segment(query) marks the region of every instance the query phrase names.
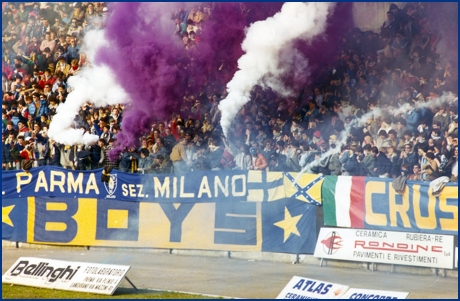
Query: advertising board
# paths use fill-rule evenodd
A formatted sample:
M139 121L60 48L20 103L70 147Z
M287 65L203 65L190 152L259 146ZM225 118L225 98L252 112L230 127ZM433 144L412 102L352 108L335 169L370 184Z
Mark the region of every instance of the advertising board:
M349 286L341 285L342 284L331 283L320 280L313 279L294 276L288 283L280 293L276 299L335 299L340 297L348 290Z
M406 299L409 294L408 292L400 292L380 290L366 289L355 288L351 288L339 299Z
M2 283L7 283L53 289L112 295L130 268L130 266L66 261L29 257L20 257L7 271L2 277Z
M450 235L443 235L372 230L354 229L330 228L321 228L315 249L314 256L319 258L345 260L403 265L452 269L454 262L454 237Z

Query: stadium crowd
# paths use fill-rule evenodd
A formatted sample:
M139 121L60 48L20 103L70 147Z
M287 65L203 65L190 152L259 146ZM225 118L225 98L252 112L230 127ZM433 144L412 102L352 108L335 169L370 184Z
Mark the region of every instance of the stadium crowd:
M218 103L227 96L226 83L232 75L209 70L206 75L215 79L201 95L185 94L183 108L167 121L157 121L135 147L126 148L115 163L109 160L108 152L113 148L123 121L124 104L99 109L90 103L84 104L74 123L101 137L96 145L61 145L47 137L47 130L59 104L64 103L69 92L67 80L88 63L80 50L82 38L86 32L94 28L103 28L110 10L101 2L71 3L29 3L3 2L2 37L2 170L21 169L21 160L34 160L34 166L51 165L83 170L107 167L126 172L151 173L179 173L189 171L235 169L321 173L327 175L344 175L395 178L403 174L411 180L431 181L445 175L453 182L458 182L458 118L457 114L458 72L455 68L457 63L438 51L438 44L442 41L441 26L429 18L435 4L423 3L409 3L402 9L392 3L379 33L355 28L342 37L342 44L336 57L326 64L314 82L320 84L306 87L298 97L281 97L272 91L255 86L250 100L237 115L227 138L222 136ZM213 4L209 3L187 11L183 9L174 12L170 24L175 37L184 43L184 57L192 58L200 48L202 25L213 16ZM382 113L373 115L365 114L378 107ZM241 13L246 14L245 5L241 4ZM177 66L183 69L194 66Z

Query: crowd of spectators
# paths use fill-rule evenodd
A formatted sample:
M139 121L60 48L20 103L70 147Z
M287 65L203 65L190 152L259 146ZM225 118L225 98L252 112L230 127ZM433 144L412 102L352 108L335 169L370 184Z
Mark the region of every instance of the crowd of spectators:
M123 104L98 109L88 102L74 121L100 137L97 146L61 145L47 138L47 129L59 103L65 102L68 91L66 81L85 64L85 56L78 50L82 35L92 28L103 27L108 8L102 3L53 3L41 8L39 3L9 3L3 7L2 114L3 170L20 169L20 161L33 159L36 166L51 165L84 170L107 167L135 173L177 173L199 170L224 170L235 169L321 173L327 175L344 175L395 178L403 174L411 180L431 181L444 175L454 182L458 181L458 118L457 114L458 72L455 68L457 62L437 51L442 38L440 25L430 19L431 3L409 3L402 9L392 3L379 33L354 28L342 37L342 44L336 57L327 62L314 81L316 86L307 86L298 97L281 97L270 90L254 87L250 101L240 110L227 137L223 137L219 122L220 118L219 103L227 94L225 87L230 75L211 70L205 75L213 78L200 95L185 93L183 109L166 121L156 121L135 147L126 148L115 162L109 160L108 152L113 148L123 121ZM213 14L213 3L187 10L182 9L174 12L171 23L174 33L173 38L182 39L184 46L184 57L192 57L200 46L202 26ZM365 114L378 107L381 113L372 115ZM192 64L177 68L194 68ZM247 13L242 3L241 14ZM363 116L371 116L362 122Z

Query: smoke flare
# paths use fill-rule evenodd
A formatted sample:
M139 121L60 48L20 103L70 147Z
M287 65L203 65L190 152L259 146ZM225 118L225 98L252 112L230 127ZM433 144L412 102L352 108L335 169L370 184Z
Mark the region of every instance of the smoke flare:
M280 51L296 39L309 40L323 32L326 25L327 17L334 5L330 3L285 3L280 12L265 20L253 23L247 31L246 37L241 47L246 52L238 61L238 70L231 81L227 85L229 95L220 103L219 108L222 112L221 124L224 134L227 136L232 121L242 106L248 102L251 89L258 84L269 87L278 92L287 93L284 86L278 86L276 81L285 71L279 64Z
M59 143L67 145L83 144L88 145L95 144L100 137L87 133L82 129L78 129L74 128L74 120L83 105L88 102L93 103L96 107L100 107L128 102L128 97L124 89L113 79L112 72L106 65L100 64L90 64L92 65L82 67L78 73L68 79L68 84L72 91L68 95L66 101L58 106L57 113L53 118L48 131L49 137ZM89 32L85 37L83 44L83 50L87 54L89 62L93 62L97 51L107 44L102 30L97 30Z

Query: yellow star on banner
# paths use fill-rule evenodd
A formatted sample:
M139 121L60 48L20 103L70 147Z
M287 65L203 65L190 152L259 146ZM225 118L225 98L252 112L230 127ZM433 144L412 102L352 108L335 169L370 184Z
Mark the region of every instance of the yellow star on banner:
M291 233L296 234L294 235L300 236L300 234L297 229L296 225L302 216L302 214L297 216L292 217L290 213L287 208L286 206L285 209L285 215L284 220L283 220L273 224L283 229L284 231L284 239L283 244L288 239Z
M7 224L13 227L15 227L14 226L9 216L9 215L14 207L16 206L14 205L10 205L12 206L2 207L2 222Z

